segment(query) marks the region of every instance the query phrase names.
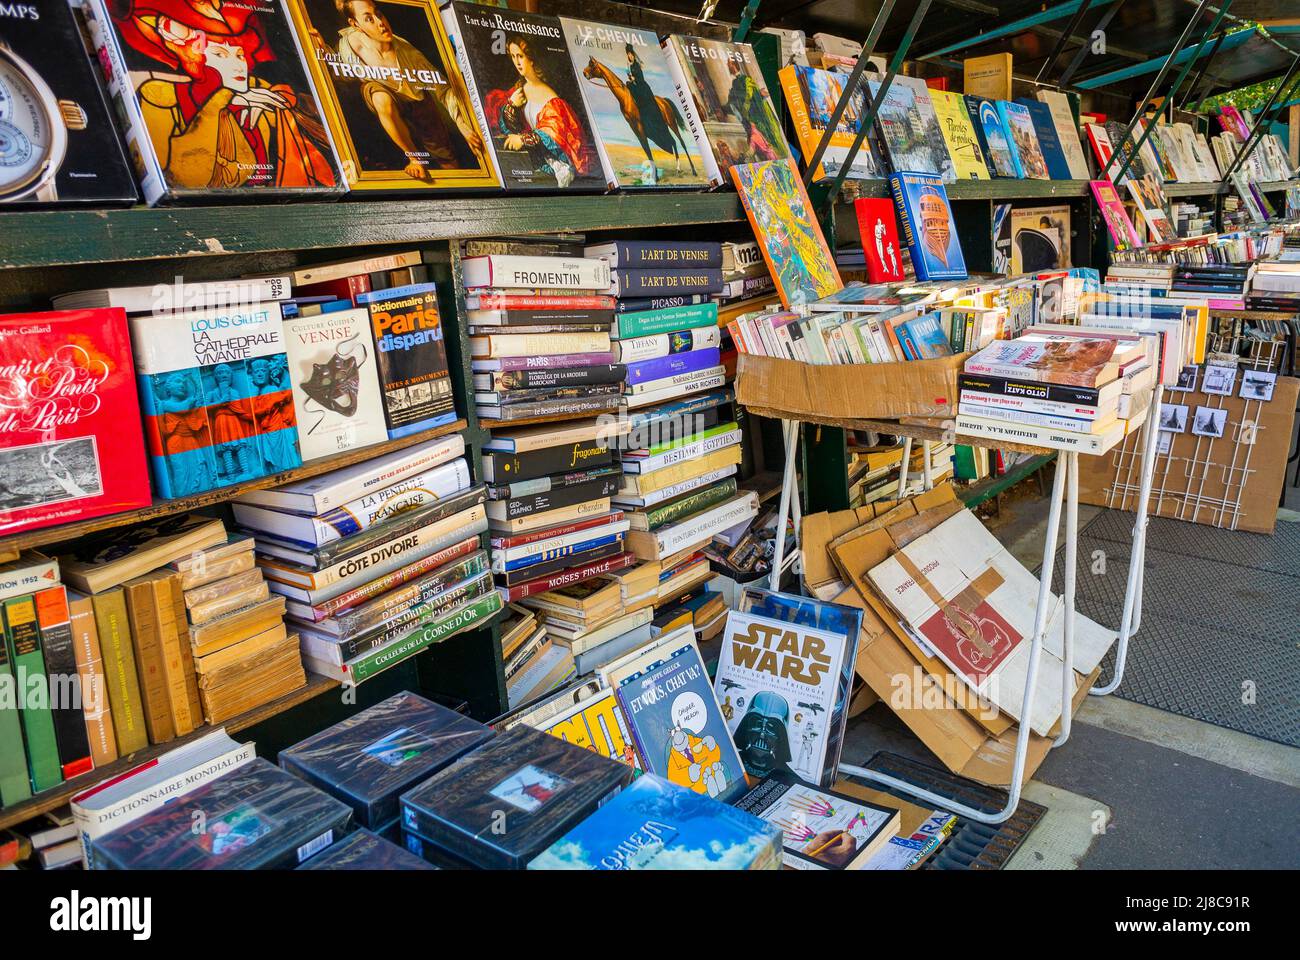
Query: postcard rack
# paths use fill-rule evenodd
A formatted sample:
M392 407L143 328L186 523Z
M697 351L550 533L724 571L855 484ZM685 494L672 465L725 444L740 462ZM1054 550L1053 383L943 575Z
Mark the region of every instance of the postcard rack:
M1063 746L1070 738L1072 715L1070 707L1075 692L1073 647L1078 541L1079 451L1060 449L1058 453L1046 531L1029 663L1020 716L1028 716L1036 691L1041 653L1045 640L1062 511L1065 515L1065 548L1062 597L1065 607L1060 728L1051 748ZM1147 419L1140 430L1141 458L1131 557L1117 641L1113 678L1105 685L1088 691L1093 697L1113 694L1123 680L1129 640L1140 629L1149 500L1153 481L1163 386L1157 383ZM903 780L856 765L840 764L840 773L894 789L975 821L996 825L1009 819L1018 807L1023 786L1031 725L1019 723L1007 802L1001 810L991 813L968 806ZM1039 454L1053 452L1050 448L1015 444L953 433L951 427L875 420L845 421L840 419L824 421L832 425L892 434L903 438L904 450L898 496L907 493L909 460L913 442L920 441L925 447L922 486L930 487L930 444L945 439L964 444ZM776 530L783 530L792 514L796 519L795 555L799 551L796 465L801 422L822 422L805 414L799 417L750 406L752 412L782 420L785 447L783 481ZM781 575L793 559L784 555L784 538L778 537L769 587L779 591Z

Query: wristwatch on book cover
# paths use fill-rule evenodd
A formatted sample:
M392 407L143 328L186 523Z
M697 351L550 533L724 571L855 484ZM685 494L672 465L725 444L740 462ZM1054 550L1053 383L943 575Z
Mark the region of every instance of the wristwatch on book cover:
M85 130L88 118L82 107L74 101L57 99L48 85L32 67L0 40L0 203L23 199L50 201L57 199L55 177L65 157L67 146L67 130Z

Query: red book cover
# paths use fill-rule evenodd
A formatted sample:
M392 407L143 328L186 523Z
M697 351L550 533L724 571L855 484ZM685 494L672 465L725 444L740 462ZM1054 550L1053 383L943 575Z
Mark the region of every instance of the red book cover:
M0 535L145 507L151 503L133 361L125 314L120 308L0 315Z
M925 80L927 87L943 91L949 91L949 82L947 77L932 77Z
M900 248L894 204L890 198L860 198L855 201L855 209L864 250L868 278L871 283L905 280L904 255Z

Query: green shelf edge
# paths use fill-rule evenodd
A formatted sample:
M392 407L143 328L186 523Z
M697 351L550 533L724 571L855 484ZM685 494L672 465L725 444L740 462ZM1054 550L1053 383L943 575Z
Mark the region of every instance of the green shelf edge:
M973 509L997 496L1011 487L1042 469L1056 458L1056 453L1033 456L1002 476L987 478L957 492L958 497L968 509Z

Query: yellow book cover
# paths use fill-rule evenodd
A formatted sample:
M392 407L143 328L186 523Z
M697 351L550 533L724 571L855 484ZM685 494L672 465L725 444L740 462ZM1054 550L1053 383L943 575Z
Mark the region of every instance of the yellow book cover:
M1009 52L970 58L963 61L963 88L965 94L987 99L1008 101L1012 99L1012 56Z
M931 89L930 94L934 110L948 150L952 158L957 179L991 179L987 166L962 95L954 92Z

